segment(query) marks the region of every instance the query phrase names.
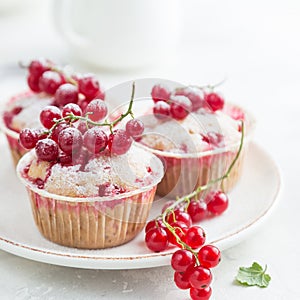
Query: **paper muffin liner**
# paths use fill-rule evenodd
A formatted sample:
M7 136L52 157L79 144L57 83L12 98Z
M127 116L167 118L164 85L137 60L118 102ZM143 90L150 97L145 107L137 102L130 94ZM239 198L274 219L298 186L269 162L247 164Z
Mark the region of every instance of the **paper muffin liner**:
M180 157L171 157L159 156L165 164L165 174L162 180L157 187L157 195L164 196L170 198L174 198L178 196L183 196L190 193L200 186L206 185L209 181L222 177L226 172L236 155L238 151L230 151L222 153L208 155L201 157L192 157L188 158ZM215 189L219 188L228 193L236 184L241 176L244 162L247 145L244 145L242 151L231 172L229 177L222 182L219 182L210 187Z
M151 179L146 183L129 191L119 194L106 196L76 197L65 196L48 192L44 189L40 189L26 177L26 170L35 156L34 149L21 158L17 166L17 175L26 188L28 193L35 223L38 229L43 236L50 241L65 246L84 249L99 249L117 246L125 243L133 239L144 227L151 209L158 183L162 179L163 173L163 166L160 160L154 155L151 157L153 172Z
M40 233L47 239L55 243L65 246L86 249L99 249L117 246L126 243L134 238L144 227L150 211L156 190L156 185L147 190L131 196L125 196L116 200L84 202L72 202L59 200L43 196L27 187L28 194L30 199L34 220Z

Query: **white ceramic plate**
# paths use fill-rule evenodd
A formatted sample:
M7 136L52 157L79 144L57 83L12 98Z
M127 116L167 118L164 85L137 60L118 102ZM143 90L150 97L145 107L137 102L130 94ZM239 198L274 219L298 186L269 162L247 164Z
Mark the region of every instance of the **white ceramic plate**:
M170 256L176 248L160 253L153 253L147 249L143 241L144 233L142 232L132 241L127 244L113 248L101 250L81 250L63 247L50 242L42 237L35 226L32 216L28 199L24 188L19 182L14 172L7 145L2 134L0 140L0 248L6 251L25 258L47 263L72 267L96 269L123 269L144 268L168 265L170 260ZM274 207L280 188L280 176L276 165L266 152L257 145L252 143L242 178L235 190L230 193L230 207L223 215L203 222L202 225L207 234L207 243L213 243L222 249L230 247L240 242L261 225ZM157 215L163 205L164 201L160 200L154 203L150 218Z

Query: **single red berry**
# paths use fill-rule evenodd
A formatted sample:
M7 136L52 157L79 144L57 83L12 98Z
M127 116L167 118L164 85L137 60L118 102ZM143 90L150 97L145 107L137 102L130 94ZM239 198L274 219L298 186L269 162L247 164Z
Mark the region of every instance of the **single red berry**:
M56 142L50 139L46 138L47 139L39 140L37 143L35 149L36 154L38 158L39 159L45 161L54 161L58 158L59 150L58 146Z
M147 247L151 250L155 252L160 252L165 250L168 246L168 236L165 229L164 229L160 227L156 227L151 229L146 233L145 240Z
M31 75L35 75L33 76L39 77L46 71L50 70L50 67L52 63L48 60L42 59L38 59L40 60L35 60L31 61L31 62L28 69L30 74Z
M39 86L40 90L47 93L51 95L54 95L56 91L59 87L61 85L64 83L64 79L63 78L59 73L52 71L47 71L43 73L39 79Z
M153 108L153 112L154 116L158 119L166 119L170 114L170 105L167 103L162 101L158 101L154 106Z
M120 155L124 154L130 149L132 142L132 138L129 136L128 135L126 131L121 129L117 129L119 130L115 130L114 133L110 134L108 142L108 147L111 153L116 155Z
M194 255L191 251L184 249L180 249L173 253L172 257L171 258L171 265L174 270L180 272L185 272L190 265L192 265L194 266L196 262L196 259Z
M174 281L176 285L179 289L187 289L191 288L191 286L188 280L188 277L187 279L184 272L175 272L174 275Z
M221 191L216 191L218 192L209 193L207 196L206 200L207 204L207 208L208 212L214 215L219 215L221 214L228 208L229 202L228 196L223 192Z
M201 93L199 89L199 91L195 91L194 89L190 88L181 88L183 89L178 89L175 93L175 95L185 96L186 97L191 101L192 105L192 111L196 111L200 108L204 106L204 96L199 93Z
M190 202L188 207L187 210L188 214L190 215L193 222L199 222L205 219L207 215L207 206L205 202L203 201L197 201L195 200Z
M96 122L100 120L104 119L107 114L108 111L106 103L102 100L98 99L94 99L96 100L93 100L88 104L86 108L85 113L88 114L88 118Z
M186 227L190 227L192 224L192 220L190 216L187 212L177 209L172 212L170 212L167 218L168 223L179 222L177 221L185 223L188 226Z
M162 221L161 219L155 220L157 219L152 219L154 220L151 220L146 224L145 229L145 233L149 231L149 230L153 228L157 228L160 227L165 229L166 227Z
M80 107L79 106L79 105L72 103L68 103L70 104L67 104L63 107L62 112L62 116L65 117L69 115L70 114L72 114L76 116L82 116L82 111Z
M192 110L192 104L190 100L187 97L183 96L173 96L171 100L173 100L172 101L170 105L170 114L173 118L177 120L181 120L187 117L187 116Z
M208 268L212 268L218 265L221 259L221 254L220 250L216 247L212 245L205 245L199 250L198 254L198 258L201 265L202 266Z
M37 93L41 92L41 90L39 86L39 81L40 77L33 74L29 74L27 78L27 83L29 87L33 92Z
M67 123L63 122L61 123L60 123L52 130L52 134L51 134L50 138L56 142L57 144L58 142L58 137L60 132L65 129L70 127Z
M212 290L210 286L209 286L202 289L191 288L190 291L190 296L192 300L206 300L210 299L212 292Z
M224 105L224 100L221 96L216 93L212 92L205 95L205 99L204 99L213 111L215 111L223 109Z
M79 78L78 80L78 84L79 92L83 94L88 100L94 99L99 91L99 83L97 79L91 74L86 74Z
M70 155L75 153L79 151L81 149L83 141L83 138L81 133L78 129L69 127L61 131L58 136L58 143L61 150Z
M190 268L186 271L189 272L189 281L192 287L198 289L202 289L210 285L210 284L212 280L212 274L210 270L201 266L197 266Z
M180 239L181 240L183 240L186 233L188 229L187 225L183 222L178 221L170 224L174 229L174 231L176 234ZM167 230L168 238L170 243L179 247L183 247L177 242L175 235L168 229Z
M94 127L86 131L83 138L83 143L86 148L92 153L96 154L102 151L106 148L108 140L108 138L105 132L98 127Z
M26 149L33 149L36 145L39 139L38 132L35 130L27 128L23 129L22 129L19 135L19 139L22 146Z
M55 124L55 120L61 119L61 112L59 108L55 106L47 106L41 111L40 116L40 120L42 124L45 128L49 129Z
M199 226L191 226L187 231L185 236L184 237L184 242L192 248L195 249L200 247L203 245L204 245L206 239L206 235L203 229Z
M73 164L73 159L72 155L67 154L63 152L62 151L59 155L58 159L61 164L61 165L65 166L69 166Z
M61 85L60 85L56 91L55 94L55 101L59 106L63 106L70 103L77 103L78 101L78 88L74 85L69 83L65 83Z
M126 124L126 131L130 137L137 138L139 137L143 134L144 130L144 125L142 121L138 119L130 119Z
M155 103L159 101L165 101L165 102L169 100L171 95L171 92L165 87L159 84L153 86L151 93L152 98Z

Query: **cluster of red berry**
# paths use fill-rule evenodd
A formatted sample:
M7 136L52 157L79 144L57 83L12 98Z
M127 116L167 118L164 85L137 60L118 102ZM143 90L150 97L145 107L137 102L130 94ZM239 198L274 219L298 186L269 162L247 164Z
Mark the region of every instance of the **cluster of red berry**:
M27 78L27 82L31 90L35 92L44 92L50 95L54 95L55 105L62 107L63 106L69 103L78 103L83 111L90 101L94 99L104 99L104 93L101 89L98 81L93 74L86 74L82 75L78 74L67 75L62 69L49 60L39 59L41 60L33 60L28 67L29 74Z
M142 134L144 130L144 124L138 119L132 119L127 122L125 130L121 129L113 130L114 126L128 115L133 116L132 110L132 103L134 96L134 84L131 100L127 112L112 122L105 121L100 123L107 116L108 110L105 102L101 99L96 99L89 101L85 108L83 113L82 107L75 103L78 98L78 90L75 98L71 96L76 86L72 84L63 84L55 91L55 98L57 106L51 105L44 108L40 113L40 123L46 128L41 130L26 128L20 132L19 139L22 146L27 149L35 149L38 159L45 161L57 161L63 164L82 164L87 161L91 154L98 154L108 148L111 154L120 155L124 154L130 149L133 139L139 138ZM60 89L67 85L70 86L68 88ZM110 128L110 131L103 128ZM81 81L78 81L79 87ZM44 73L53 71L45 71ZM91 95L93 93L85 93ZM62 107L61 110L58 106Z
M208 86L208 87L191 88L191 87L178 88L171 92L169 89L159 84L152 87L151 95L154 102L153 112L155 116L159 119L163 119L167 117L173 118L177 120L182 120L187 117L190 112L196 111L201 108L205 108L211 111L215 111L220 110L224 107L224 99L218 94L213 91L213 87Z
M181 248L172 254L171 265L175 271L174 278L175 284L181 289L190 289L190 295L192 299L209 299L211 292L210 284L212 279L210 268L214 267L220 262L220 253L219 249L212 245L205 245L206 237L205 231L199 225L193 225L193 222L197 222L201 221L208 216L214 216L222 214L228 208L228 197L223 191L212 191L207 194L205 200L189 200L183 197L181 202L175 201L169 201L165 204L159 217L148 222L145 228L145 241L148 248L155 252L165 251L171 245ZM200 249L197 253L194 249Z

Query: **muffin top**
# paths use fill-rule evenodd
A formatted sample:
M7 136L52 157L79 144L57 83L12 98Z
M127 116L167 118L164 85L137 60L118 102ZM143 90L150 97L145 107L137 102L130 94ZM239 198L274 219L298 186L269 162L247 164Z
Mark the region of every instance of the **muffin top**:
M176 120L172 118L166 118L162 120L156 118L153 114L145 116L143 119L145 126L145 131L141 142L146 145L154 149L163 151L179 153L190 153L206 151L212 149L225 147L237 143L241 139L240 125L240 121L234 119L227 114L220 110L215 112L210 111L204 108L200 108L186 116L183 120Z
M8 104L3 115L4 122L6 126L10 129L14 131L19 132L24 128L42 128L39 119L40 111L45 107L53 103L53 97L44 93L38 93L26 92L16 96L11 99Z
M85 155L90 157L85 159L85 163L80 162L76 163L76 159L72 164L63 164L57 161L56 163L39 160L33 151L23 159L21 171L21 175L33 185L37 188L42 189L53 194L71 197L80 197L109 196L116 195L142 188L156 183L157 179L161 177L162 169L162 165L159 159L155 157L150 153L133 144L127 153L120 155L110 155L109 151L105 151L97 155L91 155L86 152Z

